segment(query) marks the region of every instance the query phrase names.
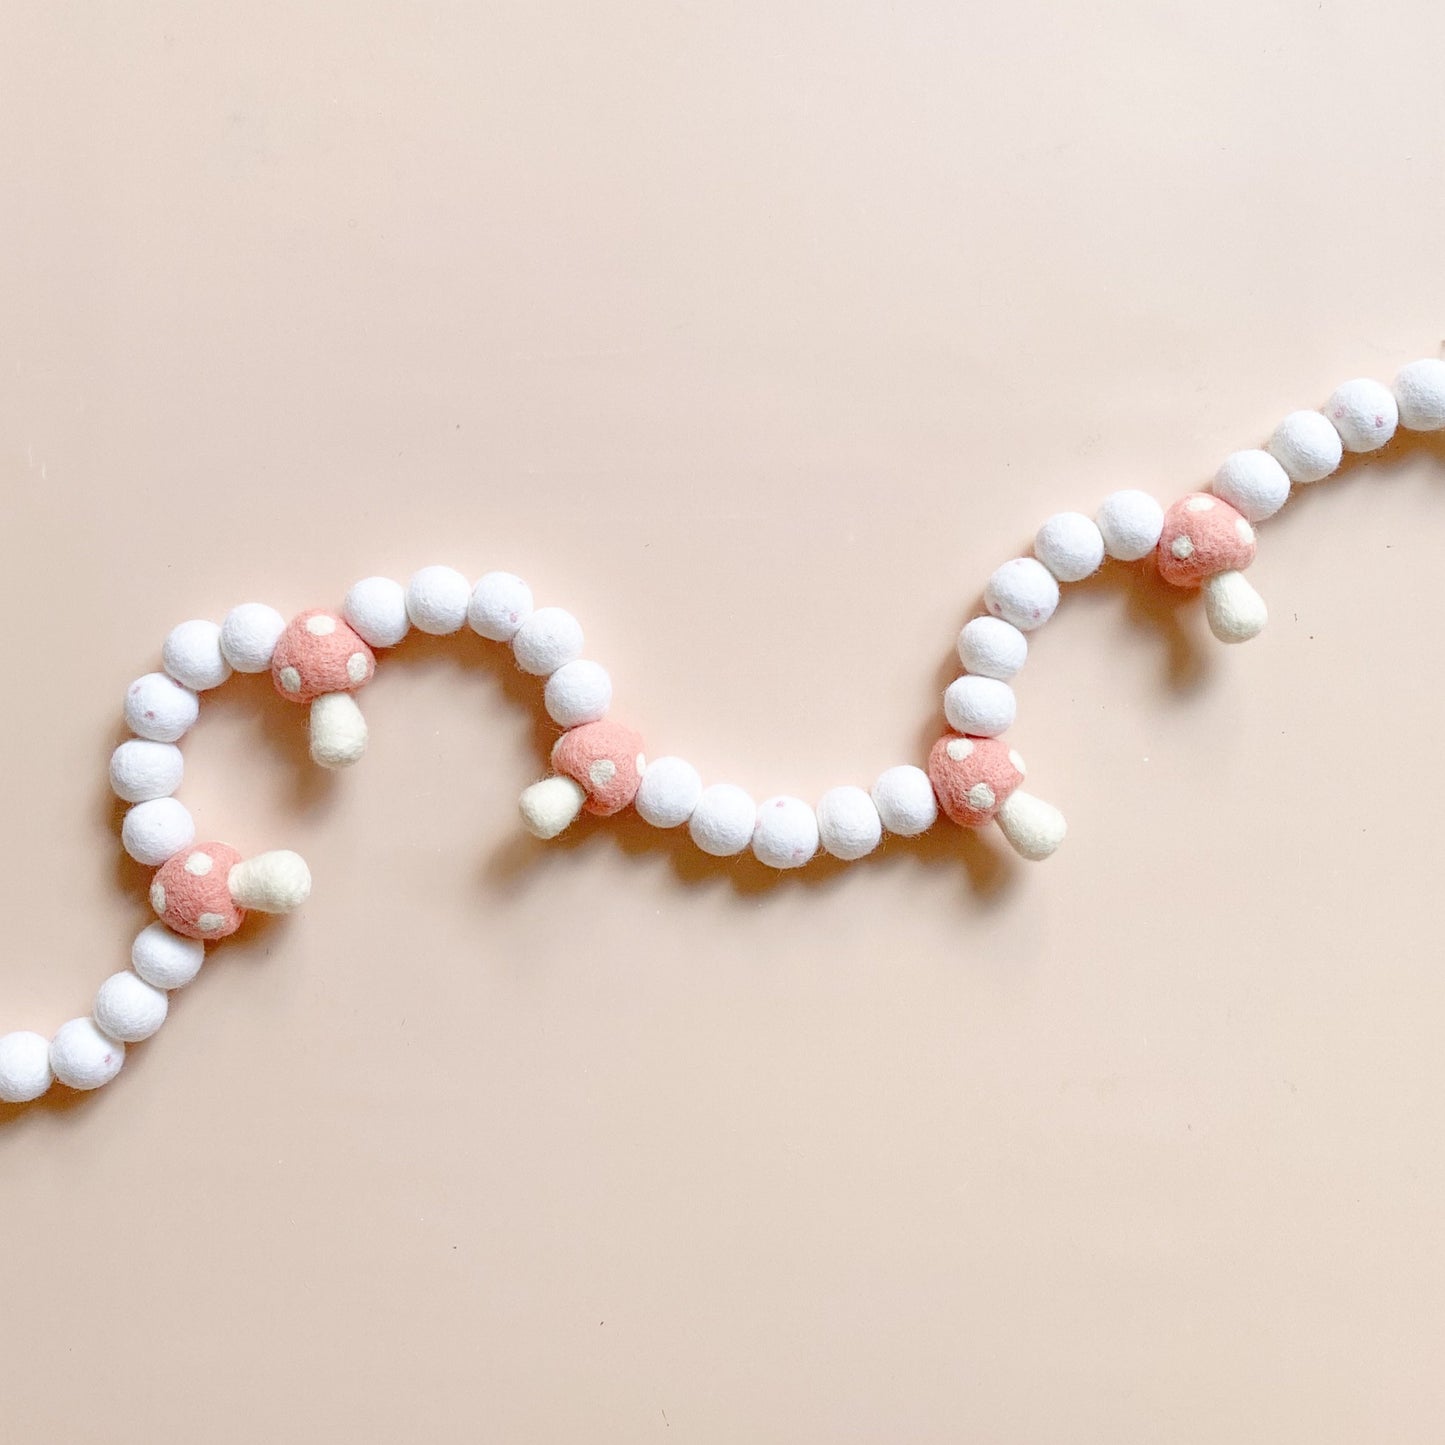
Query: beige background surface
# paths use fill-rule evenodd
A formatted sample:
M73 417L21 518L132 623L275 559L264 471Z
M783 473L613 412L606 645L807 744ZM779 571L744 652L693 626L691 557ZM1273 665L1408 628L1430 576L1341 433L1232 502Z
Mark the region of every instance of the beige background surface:
M1021 679L1016 743L1074 826L1066 851L1039 869L956 833L777 880L749 862L717 866L629 821L542 846L519 838L513 807L551 736L534 687L477 638L405 645L367 693L373 748L350 776L316 776L299 716L253 678L206 705L183 794L207 835L306 852L318 886L303 915L230 942L104 1095L0 1115L0 1430L7 1441L990 1442L1437 1442L1445 1425L1445 1075L1439 921L1442 446L1414 443L1322 485L1268 526L1254 576L1275 610L1261 641L1225 654L1194 605L1125 573L1073 591ZM173 622L254 598L299 611L376 570L513 568L582 618L628 720L717 779L808 795L918 756L934 734L954 636L986 577L1048 513L1132 484L1172 495L1342 379L1438 352L1445 323L1445 10L1419 3L1020 4L84 5L16 2L3 7L0 315L6 926L0 1026L50 1028L81 1010L145 918L142 871L120 862L104 772L124 690Z

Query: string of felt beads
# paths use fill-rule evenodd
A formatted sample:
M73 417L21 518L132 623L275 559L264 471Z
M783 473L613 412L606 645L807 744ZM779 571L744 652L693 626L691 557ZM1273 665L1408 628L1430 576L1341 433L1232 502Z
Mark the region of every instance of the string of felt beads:
M1374 452L1398 429L1445 430L1445 362L1426 358L1402 369L1391 388L1363 378L1340 386L1320 410L1290 413L1262 447L1227 456L1207 490L1188 493L1166 509L1145 492L1123 489L1106 498L1093 517L1068 511L1048 518L1035 535L1032 555L1003 562L984 586L985 613L965 624L956 644L963 671L942 696L946 729L921 767L906 763L886 769L869 789L849 784L826 791L815 806L786 795L757 802L739 785L705 782L691 763L669 755L648 761L640 735L608 716L613 688L605 668L584 657L581 624L560 607L536 608L528 584L510 573L491 572L474 584L449 566L423 568L406 585L372 576L350 588L340 612L312 608L289 621L265 604L243 603L217 623L194 619L173 629L161 648L162 670L140 677L126 692L123 715L132 734L110 757L110 785L128 807L120 830L125 851L155 872L148 897L157 918L134 939L128 968L104 980L89 1015L69 1020L49 1038L27 1029L0 1035L0 1103L22 1103L42 1096L55 1080L78 1090L100 1087L121 1071L127 1046L154 1035L167 1018L169 993L195 980L209 944L238 931L249 910L289 912L310 896L311 875L303 859L284 849L247 858L224 842L197 842L195 822L175 795L185 779L179 741L198 720L201 694L223 685L232 673L269 673L280 697L308 707L310 756L328 769L354 765L366 751L367 727L355 696L376 674L376 651L396 647L412 629L441 637L465 628L509 647L520 670L544 680L545 710L562 731L551 752L552 773L522 792L524 824L540 838L557 837L582 811L605 818L631 807L654 828L683 828L703 853L726 858L748 850L772 869L799 868L820 853L851 861L873 853L886 835L917 837L943 816L965 828L996 823L1022 857L1041 860L1058 848L1066 829L1058 809L1022 791L1025 763L1003 737L1017 716L1012 681L1027 661L1030 634L1053 617L1064 586L1092 576L1108 559L1129 564L1153 556L1165 581L1202 592L1209 626L1230 644L1256 636L1268 618L1263 600L1243 575L1257 555L1255 526L1280 510L1294 486L1316 483L1338 468L1345 453Z

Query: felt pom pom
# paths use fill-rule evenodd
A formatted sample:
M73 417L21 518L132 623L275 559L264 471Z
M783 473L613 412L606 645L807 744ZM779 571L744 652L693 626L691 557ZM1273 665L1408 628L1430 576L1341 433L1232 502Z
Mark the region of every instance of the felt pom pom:
M595 662L579 659L563 665L548 678L544 690L544 700L547 712L558 725L567 728L601 720L605 716L612 699L612 682L606 670Z
M883 825L889 832L899 836L917 836L932 827L937 817L937 801L930 778L923 770L911 765L899 765L883 771L875 783L871 793Z
M398 645L410 631L411 621L408 611L406 589L393 579L374 576L360 580L349 589L343 604L343 616L357 634L372 648L389 648Z
M711 785L703 791L689 820L689 834L701 851L716 857L732 856L742 852L751 841L757 821L758 809L750 795L739 786L724 783Z
M162 922L155 922L143 929L134 941L131 950L131 964L137 975L155 987L170 990L186 986L197 976L204 960L204 945L199 941L173 932Z
M822 847L832 856L847 861L859 859L872 852L881 841L882 825L879 810L866 790L854 786L840 786L829 790L820 798L816 811L817 827Z
M584 639L581 627L573 615L561 608L550 607L535 610L523 620L512 639L514 655L521 670L533 675L547 676L581 655Z
M1162 529L1164 512L1157 500L1141 490L1127 489L1114 492L1103 501L1095 518L1108 555L1117 560L1129 562L1139 560L1149 555L1156 546Z
M265 604L249 603L232 608L223 619L220 630L220 646L224 658L237 673L258 674L269 670L274 649L285 627L285 620L279 612Z
M491 572L481 577L473 590L468 609L468 621L473 631L488 639L501 642L511 642L521 625L533 613L533 595L528 585L520 578L505 572Z
M1011 624L993 616L976 617L965 625L959 636L957 648L961 662L969 673L1006 681L1022 668L1027 658L1028 644L1026 636Z
M1020 756L999 739L961 737L955 734L947 734L936 742L930 754L928 772L940 806L950 820L963 826L979 827L993 820L999 809L1023 780L1025 771Z
M138 737L161 742L176 742L193 726L198 716L199 702L197 694L163 673L152 673L141 677L131 684L127 691L124 710L126 724Z
M641 735L629 728L611 720L580 725L564 733L553 747L551 760L554 770L580 784L587 793L586 810L598 816L609 816L622 810L635 799L646 765Z
M168 1011L167 993L140 979L135 973L127 970L112 975L100 986L93 1009L93 1019L106 1036L124 1043L139 1042L152 1036L164 1022Z
M1105 554L1104 540L1100 530L1093 520L1077 512L1060 512L1048 518L1037 531L1034 544L1035 557L1061 582L1076 582L1090 576L1102 565Z
M1279 423L1265 447L1280 463L1292 482L1305 485L1324 479L1337 469L1342 459L1343 445L1340 435L1328 417L1317 411L1301 410L1289 414Z
M1173 504L1168 510L1157 550L1159 570L1165 581L1180 587L1196 587L1216 573L1248 567L1256 553L1256 538L1251 524L1230 504L1207 493L1190 493Z
M1395 378L1394 389L1400 424L1409 430L1430 431L1445 429L1445 360L1426 358L1405 366Z
M1013 723L1016 713L1015 695L1008 683L988 677L965 675L952 682L944 693L944 711L950 726L956 731L983 737L994 737L1004 732Z
M151 885L149 897L152 908L170 929L191 939L217 939L234 933L244 920L245 912L232 897L229 886L229 873L241 860L241 855L228 845L211 842L200 844L167 860L158 870Z
M986 585L984 599L988 611L1024 631L1030 631L1048 621L1056 609L1059 601L1059 584L1051 572L1038 559L1031 558L1015 558L997 568Z
M49 1059L50 1044L42 1035L29 1031L15 1031L0 1037L0 1103L13 1104L28 1103L48 1092L53 1077Z
M1386 444L1394 434L1398 424L1398 409L1394 394L1379 382L1366 378L1357 378L1336 388L1322 410L1335 427L1346 450L1357 453L1374 451Z
M679 827L690 819L703 792L701 777L693 766L679 757L667 756L649 761L634 801L638 814L652 826L665 829Z
M109 1082L119 1073L125 1059L125 1044L106 1036L90 1017L72 1019L58 1030L50 1044L50 1066L56 1078L69 1087L78 1090L92 1090Z
M301 613L288 624L274 651L271 666L273 684L282 697L297 703L309 703L326 694L353 691L368 682L375 672L375 658L370 648L343 619L324 609L315 609Z
M459 631L466 621L472 588L467 578L454 569L444 566L430 566L420 570L410 579L406 592L406 608L410 621L419 631L432 635L448 635Z
M195 824L188 810L177 799L165 797L138 803L127 811L122 824L122 841L125 851L136 861L146 866L157 866L191 843L195 836Z
M758 860L767 866L782 870L804 866L816 854L820 840L818 819L812 808L802 800L783 796L767 799L758 807L751 847Z
M204 620L193 620L178 624L168 635L163 645L162 660L166 672L182 685L195 691L202 691L221 685L231 676L231 666L222 652L220 625Z
M142 739L130 739L119 745L112 755L109 768L111 786L116 795L124 801L138 803L169 796L177 790L183 780L184 766L182 751L174 745Z
M531 785L522 794L519 805L524 824L533 836L545 840L556 837L568 827L582 809L587 797L585 789L572 778L554 775Z
M1218 470L1212 486L1213 493L1232 506L1250 522L1262 521L1278 512L1288 498L1290 491L1290 479L1283 467L1273 455L1263 450L1243 450L1229 454Z

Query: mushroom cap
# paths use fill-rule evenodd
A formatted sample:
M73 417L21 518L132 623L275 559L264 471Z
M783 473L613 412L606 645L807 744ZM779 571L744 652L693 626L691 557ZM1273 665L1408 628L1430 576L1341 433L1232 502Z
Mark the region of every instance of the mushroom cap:
M209 842L194 845L175 854L156 873L150 892L150 904L165 924L175 932L193 939L210 940L228 936L238 930L246 915L231 897L228 879L232 868L243 860L239 851L223 843Z
M629 805L637 794L646 765L642 737L635 730L606 719L572 728L559 738L552 752L551 762L555 770L579 783L588 794L584 810L599 816L611 816Z
M950 732L939 738L930 752L927 771L942 810L954 822L962 826L979 827L989 823L1023 780L1025 771L1022 759L1000 738L969 737Z
M371 679L375 670L375 655L357 632L337 614L323 609L314 609L298 615L287 626L276 645L271 664L272 680L278 692L289 700L306 704L325 694L355 691Z
M1190 493L1177 501L1167 510L1157 550L1159 573L1169 584L1193 588L1218 573L1245 569L1255 558L1256 539L1253 527L1239 511L1220 498L1206 493Z

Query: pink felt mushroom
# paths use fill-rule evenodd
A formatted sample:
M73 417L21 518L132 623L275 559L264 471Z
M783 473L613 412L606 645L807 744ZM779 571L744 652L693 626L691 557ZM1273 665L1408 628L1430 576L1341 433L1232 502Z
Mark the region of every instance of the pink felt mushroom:
M1250 522L1230 504L1208 493L1192 493L1175 502L1166 513L1156 553L1161 576L1176 587L1202 587L1209 626L1218 639L1229 644L1251 639L1264 628L1268 616L1265 602L1242 574L1256 556L1256 535Z
M310 750L312 758L323 767L336 768L356 763L366 748L367 726L351 694L372 679L376 658L366 643L340 616L318 608L299 615L285 628L274 650L271 667L273 682L279 694L291 701L310 704Z
M150 889L150 905L165 924L175 932L194 939L211 940L229 936L241 926L248 909L275 913L292 911L310 895L311 877L305 861L291 851L274 851L247 859L227 844L212 842L192 845L169 858L156 873Z
M636 797L646 765L641 735L622 724L605 719L567 730L553 747L551 760L555 775L530 786L522 795L521 809L525 824L537 837L550 838L559 835L583 809L597 816L610 816L626 808Z
M1026 773L1022 758L1001 739L963 736L948 732L936 742L930 753L927 771L942 810L957 825L978 828L995 821L1020 856L1036 861L1050 856L1063 840L1067 828L1062 814L1053 806L1018 789Z

